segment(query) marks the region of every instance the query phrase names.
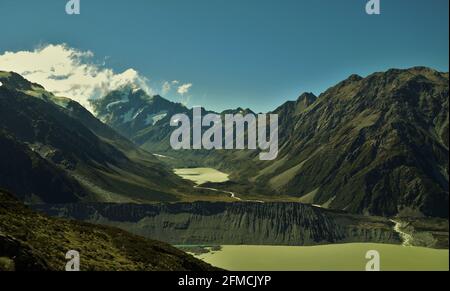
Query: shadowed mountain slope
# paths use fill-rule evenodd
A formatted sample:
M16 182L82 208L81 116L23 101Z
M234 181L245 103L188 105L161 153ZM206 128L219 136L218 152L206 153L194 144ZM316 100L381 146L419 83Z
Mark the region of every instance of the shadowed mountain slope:
M3 84L0 88L0 129L17 143L24 145L31 150L21 151L28 154L33 153L55 166L54 170L59 169L61 176L69 176L84 188L87 195L74 195L89 201L120 202L146 202L177 201L191 186L186 184L151 154L140 149L106 125L102 123L79 104L66 98L57 97L46 91L41 86L29 82L19 75L12 73L0 72L0 80ZM13 189L16 193L24 193L27 186L13 180L20 176L14 176L9 182L18 186ZM34 193L29 191L28 196L38 198ZM14 159L14 155L9 158Z

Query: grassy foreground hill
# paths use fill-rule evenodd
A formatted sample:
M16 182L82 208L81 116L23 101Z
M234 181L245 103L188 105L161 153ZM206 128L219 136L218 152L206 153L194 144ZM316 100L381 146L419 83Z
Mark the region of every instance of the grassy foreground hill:
M215 269L209 265L167 244L146 239L115 228L100 226L95 226L87 223L51 218L30 210L6 191L0 189L0 270L33 271L63 271L67 262L64 255L70 250L77 250L80 254L80 266L82 271L210 271Z

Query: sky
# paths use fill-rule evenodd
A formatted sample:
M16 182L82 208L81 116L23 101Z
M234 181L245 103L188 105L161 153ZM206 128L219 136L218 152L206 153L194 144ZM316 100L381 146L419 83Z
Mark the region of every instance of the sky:
M65 11L66 0L0 0L0 69L19 71L34 81L41 81L46 88L85 103L85 95L98 96L130 80L152 93L192 106L200 106L219 111L230 108L247 107L259 112L271 111L287 100L295 100L303 91L318 94L354 73L364 76L377 71L416 66L428 66L441 71L448 71L449 31L449 0L381 0L381 15L368 15L365 11L366 0L113 0L81 0L81 15L67 15Z

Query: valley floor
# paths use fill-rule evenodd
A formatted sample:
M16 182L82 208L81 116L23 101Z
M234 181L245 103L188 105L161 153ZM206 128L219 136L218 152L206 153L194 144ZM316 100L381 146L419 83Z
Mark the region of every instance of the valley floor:
M223 183L230 181L229 174L224 173L216 169L204 167L202 168L178 168L174 169L174 173L184 179L195 183L194 189L204 191L208 195L200 196L191 196L183 200L184 202L205 201L238 202L236 201L245 202L255 202L259 203L270 202L301 202L298 198L279 195L275 197L268 197L259 195L249 194L244 195L240 193L230 191L228 188L219 188L221 189L203 186L209 183L213 183L215 185L220 185Z
M375 250L380 254L380 263L381 271L449 271L449 251L415 247L405 247L396 245L380 244L359 243L357 244L342 244L307 247L273 246L227 246L217 247L206 253L201 254L197 253L196 257L214 266L233 271L364 271L369 260L365 257L368 251ZM190 248L198 250L198 247L190 246ZM188 250L189 246L182 249Z

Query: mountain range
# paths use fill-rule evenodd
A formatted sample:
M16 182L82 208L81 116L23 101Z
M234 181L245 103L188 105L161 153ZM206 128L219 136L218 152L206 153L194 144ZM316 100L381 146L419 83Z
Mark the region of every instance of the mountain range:
M448 119L448 73L442 73L426 67L416 67L408 69L395 69L372 74L364 78L357 75L353 75L318 96L306 92L295 101L288 101L272 112L279 115L280 154L274 162L263 162L257 159L258 151L175 151L170 148L169 138L173 129L169 124L171 116L176 113L192 114L190 109L157 96L150 97L141 90L129 88L112 92L103 98L92 102L97 117L130 139L142 148L165 156L165 162L174 165L215 167L231 174L233 182L214 186L238 192L242 197L256 197L263 200L296 201L359 214L390 216L431 216L448 217ZM220 113L248 113L252 110L239 108Z

